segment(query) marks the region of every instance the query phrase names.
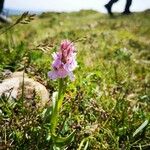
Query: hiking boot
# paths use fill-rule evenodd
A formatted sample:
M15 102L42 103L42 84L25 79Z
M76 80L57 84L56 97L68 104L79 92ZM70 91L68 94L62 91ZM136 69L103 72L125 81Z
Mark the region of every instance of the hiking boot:
M127 11L122 12L122 15L128 15L132 14L129 10Z
M113 13L111 11L111 6L107 4L105 5L104 5L107 10L108 14L111 16L113 16Z
M13 21L5 15L1 14L0 15L0 22L5 23L11 24L10 23Z

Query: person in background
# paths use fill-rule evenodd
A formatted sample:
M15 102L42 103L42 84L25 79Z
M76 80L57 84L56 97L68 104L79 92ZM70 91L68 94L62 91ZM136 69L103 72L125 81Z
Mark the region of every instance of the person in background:
M11 19L6 16L3 12L4 0L0 0L0 22L7 23L11 23Z
M115 3L119 0L110 0L105 6L105 7L107 10L108 13L110 13L108 14L112 16L113 14L111 10L112 7L114 3ZM132 0L126 0L126 4L124 12L121 14L129 15L127 14L131 14L130 7L132 3Z

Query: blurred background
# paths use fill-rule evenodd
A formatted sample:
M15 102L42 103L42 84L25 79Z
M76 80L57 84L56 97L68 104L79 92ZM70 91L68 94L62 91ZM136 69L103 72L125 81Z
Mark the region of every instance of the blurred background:
M23 0L5 0L5 10L8 10L8 13L11 14L16 14L21 13L24 11L28 11L36 13L41 12L49 11L64 12L78 11L82 9L92 9L101 12L106 13L104 6L109 0L54 0L31 0L27 1ZM150 0L133 0L133 3L131 7L131 11L136 11L134 12L143 11L150 8ZM112 11L118 12L122 12L124 8L126 0L120 0L113 6Z

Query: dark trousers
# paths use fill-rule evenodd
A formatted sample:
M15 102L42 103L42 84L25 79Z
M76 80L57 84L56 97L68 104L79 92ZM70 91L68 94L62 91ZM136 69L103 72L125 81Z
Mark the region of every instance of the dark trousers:
M4 3L4 0L0 0L0 14L2 12Z
M132 0L126 0L125 12L126 10L128 12L132 3ZM108 3L108 4L111 8L113 4L119 0L110 0Z

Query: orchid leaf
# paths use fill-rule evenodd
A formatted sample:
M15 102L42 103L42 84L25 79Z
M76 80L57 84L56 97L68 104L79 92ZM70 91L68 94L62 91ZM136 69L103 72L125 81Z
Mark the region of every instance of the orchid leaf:
M67 137L60 137L53 135L52 134L54 141L55 145L59 147L62 147L67 145L71 143L72 142L75 135L75 131L74 131Z
M56 102L58 97L58 92L54 92L52 96L52 102L53 110L54 110L56 106Z

